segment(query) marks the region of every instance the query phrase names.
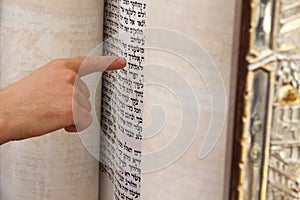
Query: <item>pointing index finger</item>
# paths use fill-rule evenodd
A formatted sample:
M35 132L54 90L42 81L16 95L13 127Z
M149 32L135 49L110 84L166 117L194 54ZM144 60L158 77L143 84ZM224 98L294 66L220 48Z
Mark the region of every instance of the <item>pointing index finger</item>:
M109 56L88 56L84 57L70 58L66 59L67 67L77 73L79 77L95 72L103 71L108 70L112 70L121 69L125 67L127 62L125 58Z

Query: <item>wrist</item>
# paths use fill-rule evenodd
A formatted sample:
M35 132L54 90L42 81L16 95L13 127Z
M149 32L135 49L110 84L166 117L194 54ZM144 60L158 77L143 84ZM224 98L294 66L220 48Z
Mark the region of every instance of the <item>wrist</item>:
M8 107L7 102L8 102L7 98L6 93L3 89L2 91L0 91L0 127L0 145L10 141L12 140L11 134L11 131L9 127L10 126L9 124L8 113L6 110Z

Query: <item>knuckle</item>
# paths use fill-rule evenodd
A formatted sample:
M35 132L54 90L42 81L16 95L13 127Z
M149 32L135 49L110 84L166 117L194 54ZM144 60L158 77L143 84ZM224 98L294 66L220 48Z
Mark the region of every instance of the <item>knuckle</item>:
M62 75L65 81L66 80L68 82L74 83L77 77L76 73L74 71L70 70L65 70L62 74Z
M90 97L91 95L90 91L88 90L90 89L86 89L87 97Z
M84 113L81 112L79 116L75 117L75 123L78 128L78 129L83 130L87 128L92 124L93 120L92 115L89 113L84 112Z
M91 104L87 99L86 102L84 106L85 110L89 112L91 112L92 108L92 105Z
M89 97L90 96L90 92L88 87L85 82L80 79L78 80L80 81L76 81L76 85L78 88L79 89L87 96Z
M68 64L68 60L63 58L59 58L52 61L52 63L53 65L58 66L67 66Z
M88 111L91 112L92 108L92 104L88 101Z

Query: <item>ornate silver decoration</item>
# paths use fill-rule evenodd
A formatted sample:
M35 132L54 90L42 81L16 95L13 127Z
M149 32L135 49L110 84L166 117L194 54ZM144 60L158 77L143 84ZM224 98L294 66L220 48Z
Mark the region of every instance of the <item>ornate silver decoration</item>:
M247 57L248 64L248 72L245 95L244 94L245 104L243 122L243 133L240 141L241 145L241 156L239 166L240 173L239 177L238 194L238 199L252 200L265 199L300 200L300 194L300 82L300 0L251 0L251 16L250 41L249 53Z

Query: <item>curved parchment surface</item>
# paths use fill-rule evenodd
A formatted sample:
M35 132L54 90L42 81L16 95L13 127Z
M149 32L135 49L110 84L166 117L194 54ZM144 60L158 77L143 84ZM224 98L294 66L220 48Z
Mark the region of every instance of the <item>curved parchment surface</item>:
M9 85L25 76L55 58L87 55L102 39L103 2L99 0L42 0L38 1L24 0L1 0L1 82L2 87ZM98 177L99 171L98 162L83 147L78 136L59 131L40 138L31 139L19 142L12 142L1 146L1 199L10 200L39 200L43 199L64 200L70 199L75 200L93 200L98 199Z
M228 97L229 93L231 68L231 59L233 43L234 19L234 11L236 1L232 0L226 2L218 0L203 0L179 1L168 0L162 1L156 0L152 0L148 2L147 15L147 27L155 27L174 30L186 35L205 48L218 67L222 75ZM203 159L199 159L199 154L200 148L204 139L203 131L199 131L190 147L184 155L166 168L142 175L142 200L162 199L167 200L181 200L185 199L192 200L197 200L201 199L210 200L216 200L223 199L224 195L226 155L226 126L220 138L210 154ZM144 95L144 114L145 124L147 124L147 117L151 112L152 106L158 104L162 106L166 115L165 124L159 135L152 137L143 139L143 153L148 153L157 151L166 146L175 138L180 125L182 115L176 95L170 93L167 88L160 87L159 85L151 85L145 86ZM173 53L159 50L148 49L145 52L146 63L158 63L163 66L167 66L175 71L190 83L190 84L201 97L208 93L204 81L186 61ZM210 110L204 104L203 99L200 99L201 106L199 121L199 128L203 130L208 128L210 115ZM158 71L157 76L161 76L164 81L169 74L162 74ZM178 82L178 88L184 85ZM183 108L187 110L196 108ZM147 79L147 73L144 78Z
M101 155L103 155L104 166L101 172L101 200L137 199L146 200L158 199L169 200L196 200L203 199L216 200L223 199L225 187L226 143L226 126L220 138L208 138L214 140L216 144L210 154L200 155L200 149L205 137L205 132L208 128L211 115L210 105L207 101L209 95L204 78L187 60L193 61L200 58L200 64L210 72L208 78L216 83L220 80L219 72L223 77L226 91L229 91L231 69L231 57L233 48L233 33L235 0L227 1L225 6L221 0L188 1L172 0L139 0L135 1L125 0L107 0L105 9L107 13L105 20L104 36L108 37L114 34L119 33L107 47L107 54L127 56L128 65L125 70L115 74L104 73L102 104L102 118L103 136L101 140ZM193 101L188 101L194 97L190 91L192 87L200 97L201 106L200 112L195 114L197 107ZM219 71L213 71L211 61L198 50L200 45L209 53L210 57L218 67ZM225 101L220 94L219 101L224 101L216 106L223 107ZM213 90L224 89L213 83ZM195 125L199 125L199 132L193 129ZM180 149L189 142L188 149ZM178 36L183 33L191 39ZM196 132L195 137L191 137L192 132ZM183 126L185 131L178 132ZM178 153L182 153L181 158L177 157ZM212 127L216 129L221 127Z

